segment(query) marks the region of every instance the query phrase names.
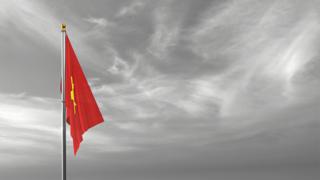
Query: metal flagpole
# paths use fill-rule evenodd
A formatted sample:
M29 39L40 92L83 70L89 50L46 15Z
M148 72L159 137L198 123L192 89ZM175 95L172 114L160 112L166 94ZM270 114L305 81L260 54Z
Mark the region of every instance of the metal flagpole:
M66 115L65 96L65 46L66 30L66 26L65 24L61 24L61 92L62 112L62 180L66 180Z

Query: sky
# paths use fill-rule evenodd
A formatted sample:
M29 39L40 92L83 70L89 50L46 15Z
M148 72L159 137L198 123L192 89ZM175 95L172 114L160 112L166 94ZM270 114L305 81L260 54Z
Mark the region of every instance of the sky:
M69 129L67 133L67 178L81 180L181 180L246 180L267 179L314 180L320 178L320 130L320 0L196 0L93 0L89 1L81 0L0 0L0 179L13 180L53 180L61 177L61 107L59 87L60 73L61 23L67 23L67 32L105 119L104 123L91 129L86 133L77 156L73 155L72 144Z

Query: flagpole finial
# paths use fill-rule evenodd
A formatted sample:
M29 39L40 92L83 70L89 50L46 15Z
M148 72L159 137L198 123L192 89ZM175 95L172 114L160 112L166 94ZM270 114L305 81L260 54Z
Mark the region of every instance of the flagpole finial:
M61 26L61 32L66 32L66 24L62 23Z

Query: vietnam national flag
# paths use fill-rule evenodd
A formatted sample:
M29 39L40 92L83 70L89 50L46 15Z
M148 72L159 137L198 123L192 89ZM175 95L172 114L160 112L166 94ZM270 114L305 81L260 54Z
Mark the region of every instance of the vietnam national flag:
M74 154L76 154L79 148L81 141L83 140L82 135L90 128L104 121L101 113L89 86L85 76L74 51L67 35L66 34L65 43L65 58L66 62L65 67L65 100L67 121L70 125L70 129L73 140Z

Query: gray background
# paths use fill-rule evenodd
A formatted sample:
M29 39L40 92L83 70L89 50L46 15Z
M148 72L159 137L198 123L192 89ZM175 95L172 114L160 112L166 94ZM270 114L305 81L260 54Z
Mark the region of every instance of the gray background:
M80 0L56 1L42 0L0 0L0 180L55 180L60 178L60 115L59 90L60 68L60 22L67 23L68 33L105 118L105 122L86 133L78 155L73 157L70 137L68 131L68 179L87 180L183 180L243 180L297 179L314 180L319 178L319 171L320 63L320 2L316 0L241 0L237 1L175 0L152 1L126 0Z

